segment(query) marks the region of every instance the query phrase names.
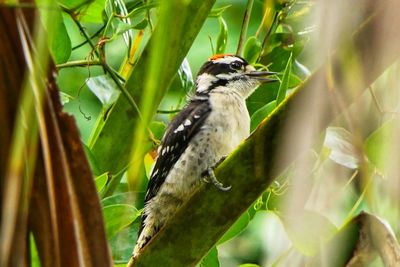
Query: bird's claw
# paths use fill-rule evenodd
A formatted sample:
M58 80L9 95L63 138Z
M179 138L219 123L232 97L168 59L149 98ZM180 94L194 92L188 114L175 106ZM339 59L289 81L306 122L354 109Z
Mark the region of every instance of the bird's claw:
M208 183L211 182L215 187L221 191L225 192L230 190L231 188L231 186L229 186L225 187L223 184L218 181L214 173L213 168L212 169L211 167L207 169L206 173L202 178L203 181Z

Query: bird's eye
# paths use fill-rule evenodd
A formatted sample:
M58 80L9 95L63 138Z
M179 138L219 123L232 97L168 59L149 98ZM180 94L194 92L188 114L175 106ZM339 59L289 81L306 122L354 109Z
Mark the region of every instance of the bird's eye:
M240 70L242 68L243 64L239 62L235 61L231 63L230 62L230 67L235 70Z

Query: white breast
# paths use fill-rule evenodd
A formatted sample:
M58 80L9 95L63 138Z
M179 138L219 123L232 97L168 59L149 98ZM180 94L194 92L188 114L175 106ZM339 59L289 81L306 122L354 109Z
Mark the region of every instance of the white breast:
M212 110L210 117L207 120L206 124L215 124L211 126L220 128L220 135L222 153L226 156L232 152L241 142L249 136L250 132L250 120L244 99L235 93L228 93L224 92L223 94L219 93L210 93L210 99Z

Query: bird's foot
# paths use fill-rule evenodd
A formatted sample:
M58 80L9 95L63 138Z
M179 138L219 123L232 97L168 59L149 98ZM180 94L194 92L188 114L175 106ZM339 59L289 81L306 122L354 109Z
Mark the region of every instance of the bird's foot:
M215 175L212 167L210 167L203 173L202 178L203 181L208 183L211 182L215 187L221 191L225 192L230 190L232 186L227 186L226 188L223 184L218 181Z

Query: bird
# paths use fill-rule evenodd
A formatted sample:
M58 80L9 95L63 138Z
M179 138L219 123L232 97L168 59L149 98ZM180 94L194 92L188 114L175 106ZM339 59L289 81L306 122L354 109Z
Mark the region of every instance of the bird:
M167 127L158 149L158 155L148 183L137 241L132 256L136 259L144 247L165 224L203 181L212 182L220 191L228 191L230 187L226 187L217 180L213 171L220 161L232 152L250 133L250 119L245 100L263 83L277 81L268 77L277 73L266 71L258 71L243 58L233 54L219 54L211 57L203 65L197 74L194 92L185 106L171 121Z

